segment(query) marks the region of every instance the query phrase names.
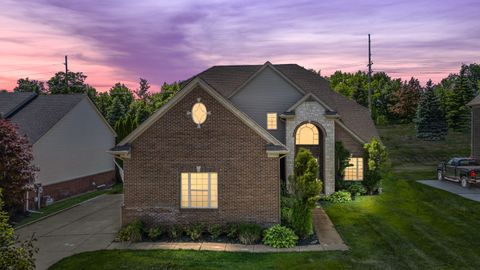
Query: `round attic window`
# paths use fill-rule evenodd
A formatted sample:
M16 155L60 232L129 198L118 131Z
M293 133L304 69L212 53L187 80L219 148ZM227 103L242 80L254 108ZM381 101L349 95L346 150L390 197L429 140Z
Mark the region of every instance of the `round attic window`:
M194 104L191 111L192 119L197 125L201 125L202 124L206 121L207 115L208 114L206 106L202 103L200 102L198 102Z

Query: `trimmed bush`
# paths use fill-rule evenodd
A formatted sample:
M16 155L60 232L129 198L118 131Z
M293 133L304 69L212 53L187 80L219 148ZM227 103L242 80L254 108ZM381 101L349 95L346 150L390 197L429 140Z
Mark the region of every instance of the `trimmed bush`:
M256 224L252 224L247 223L243 224L238 225L238 238L241 243L246 245L249 244L254 244L258 242L261 238L262 232L262 227Z
M292 226L292 212L293 212L291 208L286 207L282 207L281 210L281 221L282 225L287 226Z
M325 199L323 200L335 203L343 203L348 202L352 200L350 192L341 190L343 191L338 191L334 193L329 196L325 197Z
M298 238L293 231L289 228L279 225L274 225L265 231L264 234L263 243L272 247L277 248L288 248L293 247L296 245Z
M181 238L183 234L184 231L182 227L180 226L173 225L168 228L168 236L171 240L175 240Z
M148 238L152 240L158 240L161 236L163 233L163 229L160 227L153 227L155 228L150 228L147 233Z
M117 239L120 241L125 242L138 242L142 240L142 234L144 226L143 222L139 220L137 220L127 225L120 230L117 235Z
M213 224L208 226L207 230L210 235L211 239L214 240L218 239L219 237L224 231L222 226L217 224Z
M204 225L199 223L200 224L193 224L189 226L187 226L186 231L185 229L187 235L194 241L198 240L201 236L203 232L205 227Z
M239 224L238 224L232 223L234 224L229 224L227 227L226 234L227 232L227 237L230 239L237 239L238 237L239 228Z
M355 184L351 184L348 188L348 190L351 194L352 198L355 198L353 197L358 196L366 194L367 191L365 187L362 185L358 183L353 183Z

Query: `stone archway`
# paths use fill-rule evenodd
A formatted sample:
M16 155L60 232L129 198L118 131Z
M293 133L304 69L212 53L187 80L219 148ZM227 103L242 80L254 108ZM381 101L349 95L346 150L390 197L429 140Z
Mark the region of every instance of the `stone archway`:
M295 128L294 132L295 154L296 155L301 147L310 150L317 160L319 167L319 173L318 177L323 180L325 175L325 149L324 145L325 131L321 125L317 123L309 121L301 123Z

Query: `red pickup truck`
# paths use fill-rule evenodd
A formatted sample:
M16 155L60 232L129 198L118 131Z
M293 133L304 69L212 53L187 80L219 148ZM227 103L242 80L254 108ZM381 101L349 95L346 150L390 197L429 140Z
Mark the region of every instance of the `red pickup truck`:
M452 158L447 163L443 162L439 164L437 168L437 172L438 180L448 180L460 183L462 187L467 188L472 184L480 183L480 162L474 159L470 158Z

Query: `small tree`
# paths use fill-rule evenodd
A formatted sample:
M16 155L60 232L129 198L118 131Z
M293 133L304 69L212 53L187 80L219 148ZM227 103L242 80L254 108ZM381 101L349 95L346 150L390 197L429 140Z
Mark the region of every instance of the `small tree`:
M339 190L344 188L344 173L346 168L350 166L349 159L351 155L351 153L344 147L342 142L340 141L339 141L335 143L335 173L336 171L335 178L335 190Z
M14 231L12 227L8 222L9 219L7 214L3 210L2 190L0 188L0 269L11 269L26 270L35 269L35 263L34 254L39 250L33 246L34 239L33 236L30 240L24 241L19 241L17 237L14 235Z
M150 85L146 79L142 78L140 78L139 87L140 88L135 91L134 91L138 98L144 101L149 97L149 95L148 91L150 87Z
M44 85L44 82L36 80L30 80L28 77L24 79L22 78L17 80L17 86L12 90L15 92L33 92L37 94L45 94L47 91Z
M0 188L4 190L4 201L5 209L9 214L10 216L22 208L24 201L25 192L28 188L29 184L33 184L36 168L32 165L33 157L30 146L26 138L18 133L14 125L9 122L8 120L0 119Z
M125 116L126 112L125 106L122 103L119 97L114 97L111 105L108 111L108 116L107 118L111 126L115 126L116 123Z
M362 182L365 187L369 193L369 194L373 194L380 186L381 176L381 172L387 160L387 153L385 147L374 137L370 142L364 145L364 148L366 152L366 158L368 162L368 166L366 172L366 176L363 182Z
M312 215L311 211L320 197L320 192L322 188L322 182L317 177L319 169L317 161L309 150L302 148L300 148L295 159L294 170L294 175L289 177L290 189L294 196L294 201L292 211L292 226L297 235L301 237L305 237L309 235L313 232L312 219Z
M421 98L419 104L416 114L416 120L415 118L417 138L425 140L443 140L446 135L448 130L443 110L442 111L440 103L434 92L432 80L429 80L426 85L426 89Z

